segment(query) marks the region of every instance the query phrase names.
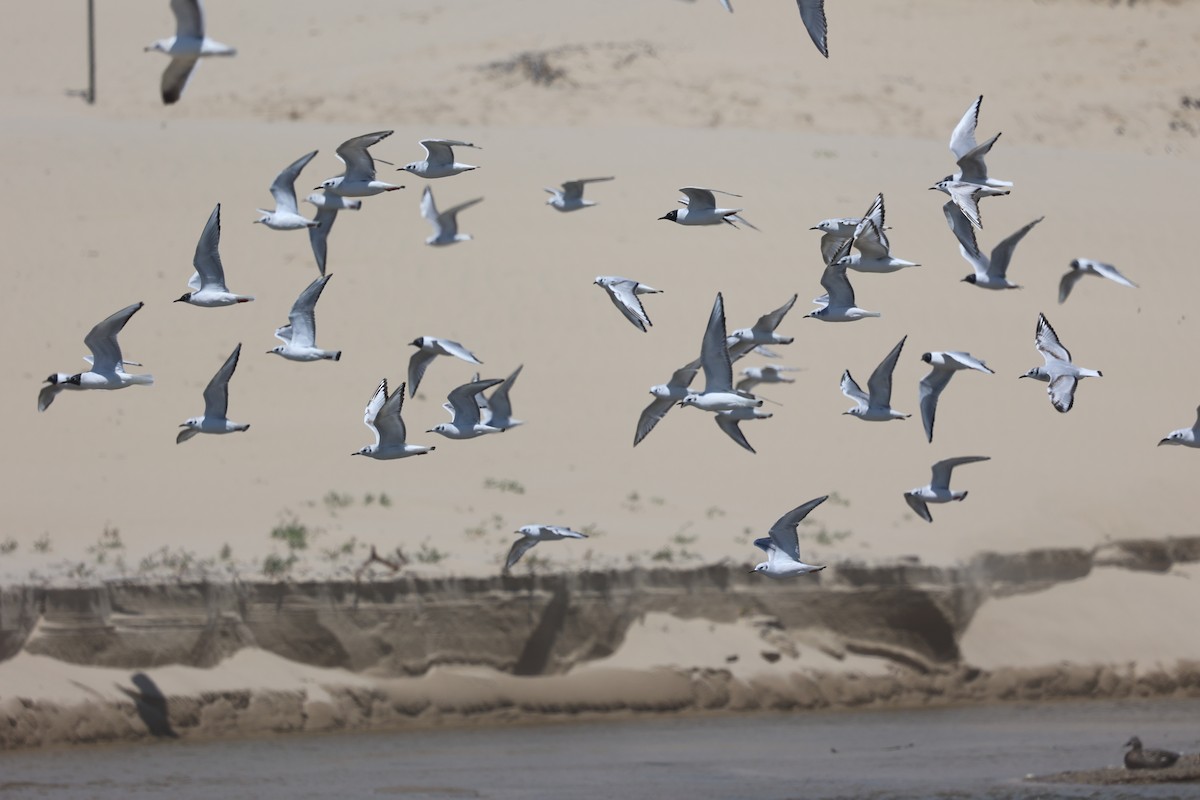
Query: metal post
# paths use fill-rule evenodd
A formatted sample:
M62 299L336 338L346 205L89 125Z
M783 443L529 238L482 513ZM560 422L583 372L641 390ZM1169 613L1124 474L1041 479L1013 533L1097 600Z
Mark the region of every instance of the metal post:
M95 27L94 0L87 0L88 70L88 87L86 98L88 104L94 104L96 96L95 63Z

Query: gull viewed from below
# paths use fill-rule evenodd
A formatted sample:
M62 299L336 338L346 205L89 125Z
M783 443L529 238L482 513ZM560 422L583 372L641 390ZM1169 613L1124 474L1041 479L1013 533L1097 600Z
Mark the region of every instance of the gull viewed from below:
M428 179L433 179L452 176L463 172L477 169L476 166L455 162L453 147L466 147L480 149L476 144L450 139L426 139L419 142L426 153L426 159L407 164L397 169Z
M855 407L843 413L868 421L889 421L893 419L907 419L910 415L894 410L890 405L894 369L906 339L905 335L880 363L872 373L868 382L869 393L864 393L852 377L848 369L844 371L841 381L841 391L847 397L857 403Z
M774 415L756 408L737 408L732 410L719 411L714 414L714 418L718 427L737 444L752 453L756 454L756 450L751 446L740 427L741 421L768 419Z
M505 429L484 424L481 420L481 411L475 398L478 394L504 381L500 379L487 379L472 381L461 385L450 391L448 399L454 417L450 423L441 423L428 430L452 439L470 439L484 434L504 432Z
M404 400L405 386L403 382L395 393L389 396L386 377L379 385L368 404L364 414L364 423L375 435L375 442L360 449L351 455L362 455L379 460L389 460L424 454L436 450L434 446L411 445L406 442L406 428L401 415Z
M556 541L566 539L586 539L587 535L562 526L550 525L531 524L522 527L515 532L523 535L514 542L509 551L505 561L504 572L508 572L520 559L526 552L540 542L547 541Z
M930 503L947 503L953 501L961 501L967 497L968 491L956 492L950 490L949 485L953 469L961 465L990 460L988 456L964 456L939 461L933 464L931 481L928 485L910 490L904 493L905 501L917 515L926 521L932 523L932 516L927 506Z
M408 368L408 382L410 397L415 396L419 384L427 368L432 360L439 355L453 356L472 364L483 364L476 356L457 342L436 337L423 336L411 341L410 345L419 348L410 358Z
M1086 377L1102 377L1102 373L1096 370L1081 368L1072 363L1070 353L1061 343L1055 331L1043 314L1039 314L1035 337L1035 346L1044 359L1044 365L1027 371L1021 378L1031 378L1048 383L1047 391L1054 409L1062 413L1069 412L1073 406L1075 391L1079 380Z
M285 343L266 352L270 354L277 354L287 359L295 361L340 360L343 351L321 350L315 343L316 335L315 306L332 274L328 274L315 280L300 294L290 310L288 324L277 329L274 336Z
M74 374L56 373L45 379L46 385L38 393L38 412L45 411L51 404L62 390L121 389L131 385L153 385L154 376L146 374L132 375L125 372L125 365L141 366L135 362L130 362L123 359L117 337L131 317L144 306L144 302L138 302L116 312L95 325L83 340L92 354L83 358L93 366L88 371Z
M270 188L271 193L275 201L275 207L273 211L260 208L256 210L265 215L254 221L274 230L294 230L317 227L320 223L306 218L299 214L294 183L299 174L318 152L314 150L293 162L276 177Z
M193 291L185 294L173 302L182 302L201 307L220 307L253 301L254 297L239 295L231 292L227 289L223 267L219 252L220 236L220 203L212 211L199 239L194 255L193 264L195 271L188 284Z
M1168 445L1176 445L1194 448L1200 447L1200 406L1197 409L1197 421L1189 428L1185 428L1173 431L1159 442L1157 446Z
M956 159L959 171L947 176L930 188L947 193L974 227L982 227L978 206L978 202L982 197L1009 194L1008 187L1013 186L1011 182L989 178L984 159L1000 136L999 132L981 145L976 142L976 129L983 96L981 94L968 109L953 131L950 140L950 148Z
M731 361L736 361L764 345L786 345L794 342L794 337L780 335L774 332L797 301L798 295L794 295L780 307L761 316L751 328L736 329L727 337L726 344L730 354ZM770 355L766 357L774 358L779 356Z
M1039 217L1016 231L993 248L990 258L979 249L973 229L964 216L953 203L946 203L943 208L947 221L959 244L960 253L975 271L961 280L984 289L998 290L1022 288L1007 279L1007 272L1017 244L1045 217Z
M311 194L305 200L318 208L315 218L317 225L308 228L310 242L320 274L324 276L326 272L327 250L327 240L339 212L345 210L359 210L363 202L359 199L347 198L328 190Z
M685 187L678 190L686 196L678 201L686 207L670 211L658 219L672 221L682 225L694 226L703 225L714 225L725 223L737 228L736 221L758 231L756 227L740 216L741 208L720 208L716 207L715 193L740 198L741 195L698 187Z
M778 579L825 570L825 565L811 565L804 562L800 557L797 526L814 509L826 500L829 496L823 496L807 502L790 511L778 519L769 531L769 536L755 540L754 545L767 553L767 561L757 564L752 571L764 574L768 577Z
M403 185L394 185L376 180L375 161L367 149L394 133L390 130L361 135L345 141L335 151L338 159L342 161L346 169L343 175L325 180L315 190L325 189L346 197L366 197L405 188Z
M962 370L975 370L990 374L995 374L985 363L965 352L955 351L936 351L923 353L921 360L931 366L931 370L919 383L919 402L927 440L932 442L937 403L940 395L956 372Z
M443 246L473 239L471 235L458 233L457 213L480 202L485 198L480 197L465 202L441 212L437 210L430 186L425 186L420 205L421 214L432 225L434 233L425 239L425 244L433 246Z
M689 393L689 387L700 368L700 360L697 359L676 370L666 384L652 386L649 391L655 398L642 412L639 417L633 443L635 447L644 439L673 406L681 402Z
M812 301L820 307L804 316L828 322L848 322L870 317L880 317L882 313L864 310L856 306L855 294L846 274L847 266L842 260L849 250L851 243L849 239L844 241L834 257L833 263L828 264L822 275L821 284L827 293Z
M680 406L694 406L703 410L712 412L749 407L760 407L764 401L751 395L737 392L733 388L731 363L726 341L726 328L722 294L718 291L702 343L700 362L705 376L705 390L700 393L688 393L680 402Z
M239 343L221 367L214 375L203 392L205 407L204 416L189 418L179 426L185 429L177 433L176 443L180 444L200 433L213 434L223 434L248 430L251 425L233 422L227 419L228 399L228 384L237 366L240 355L241 344Z
M1102 278L1106 278L1126 287L1137 288L1135 284L1119 272L1114 265L1088 259L1075 259L1070 262L1070 270L1062 276L1059 286L1058 302L1061 304L1065 302L1075 285L1080 280L1087 275L1092 275Z
M179 100L200 57L236 55L236 49L208 38L205 33L205 15L201 0L171 0L170 5L176 21L176 36L159 40L144 48L146 52L155 51L163 53L172 59L161 76L161 96L164 104L173 104Z

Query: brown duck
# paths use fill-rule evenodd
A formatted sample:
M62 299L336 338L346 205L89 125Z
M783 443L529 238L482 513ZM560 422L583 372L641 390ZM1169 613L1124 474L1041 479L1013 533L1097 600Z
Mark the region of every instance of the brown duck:
M1134 735L1124 746L1132 748L1124 755L1124 762L1127 769L1158 769L1170 767L1180 758L1180 753L1158 749L1144 749L1139 738Z

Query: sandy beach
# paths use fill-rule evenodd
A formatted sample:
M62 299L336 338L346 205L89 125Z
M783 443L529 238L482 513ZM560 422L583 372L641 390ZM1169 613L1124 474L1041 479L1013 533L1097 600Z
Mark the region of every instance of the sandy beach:
M166 59L142 48L174 29L167 2L103 4L98 10L98 103L72 96L86 81L83 10L29 2L0 34L0 133L8 270L0 336L21 348L15 375L0 386L0 425L5 443L0 586L94 586L108 580L259 579L265 555L287 553L271 530L288 524L307 533L291 579L349 578L372 546L408 557L407 577L495 576L518 526L540 521L587 529L590 539L537 547L535 573L754 563L752 543L785 511L814 496L833 494L802 529L802 553L818 563L962 565L982 551L1014 553L1193 535L1194 452L1155 443L1194 421L1200 383L1190 356L1200 275L1185 263L1191 189L1200 176L1200 2L880 0L829 6L830 60L814 51L791 3L738 2L731 16L715 0L596 4L579 0L360 2L341 14L314 0L280 4L209 0L208 31L239 54L201 64L178 105L163 107L157 90ZM963 665L993 669L1057 663L1171 665L1200 653L1159 610L1196 604L1194 565L1180 561L1161 574L1095 569L1087 580L984 602L960 640ZM329 239L329 284L317 309L320 345L345 352L339 363L296 364L266 354L296 295L318 275L306 235L252 225L276 172L306 151L321 150L296 184L301 194L342 170L333 152L344 139L374 130L395 130L372 153L398 165L421 157L420 138L457 138L480 145L459 155L480 169L430 183L441 206L484 197L459 220L474 241L433 249L417 207L425 181L380 163L380 179L407 185L342 215ZM799 295L779 332L796 340L779 351L796 383L762 388L772 419L743 425L757 455L739 449L696 409L674 409L636 450L630 444L649 389L695 356L715 294L722 291L731 330ZM384 463L349 455L372 440L361 412L381 378L400 386L415 336L457 339L480 356L484 378L524 369L511 395L521 428L468 442L430 434L448 390L470 378L473 365L439 358L403 410L411 442L438 445L430 456ZM993 293L974 288L931 185L955 168L946 140L964 111L982 93L979 138L1003 132L987 163L1014 191L982 203L981 249L1044 216L1017 249L1009 275L1023 290ZM802 318L821 291L818 220L860 214L883 192L894 253L922 265L890 275L851 275L859 304L884 316L841 326ZM146 304L121 335L122 349L156 384L116 392L64 393L42 414L34 399L47 373L83 369L83 338L95 322L137 300ZM710 667L759 636L734 623L716 630L710 650L681 617L637 647L611 655L621 669ZM217 202L222 205L222 254L230 287L256 301L218 310L180 305L200 229ZM1082 383L1070 414L1055 413L1041 384L1016 378L1042 361L1033 345L1038 312L1045 313L1078 363L1105 373ZM841 415L851 404L837 389L844 369L861 381L903 336L893 402L914 418L881 426ZM174 444L178 423L201 412L203 386L239 341L244 353L230 387L229 418L252 425L249 432ZM656 219L676 206L677 187L701 185L736 192L756 230L684 228ZM923 351L969 350L997 373L959 375L942 396L933 444L926 443L916 403ZM992 457L953 474L968 501L935 507L931 526L906 507L902 492L928 482L932 462L960 454ZM623 274L664 290L644 300L654 327L643 334L624 321L592 281ZM1060 307L1057 283L1074 257L1115 263L1139 289L1087 278ZM587 188L597 207L562 215L545 205L544 185L609 174L616 180ZM0 668L34 678L42 668L24 660ZM1103 632L1128 626L1139 634L1114 640Z

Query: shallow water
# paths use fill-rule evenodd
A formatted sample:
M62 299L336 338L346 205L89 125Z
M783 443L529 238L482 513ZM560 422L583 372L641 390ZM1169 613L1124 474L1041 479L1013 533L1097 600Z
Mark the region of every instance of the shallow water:
M514 799L633 798L862 799L1051 800L1055 798L1200 798L1199 786L1106 787L1029 784L1022 776L1120 764L1123 741L1138 733L1149 745L1193 752L1200 748L1200 700L1021 705L959 709L743 715L385 733L282 737L250 741L189 743L172 741L136 746L98 747L0 754L0 798L116 798L169 796L175 800L194 798L479 798Z

